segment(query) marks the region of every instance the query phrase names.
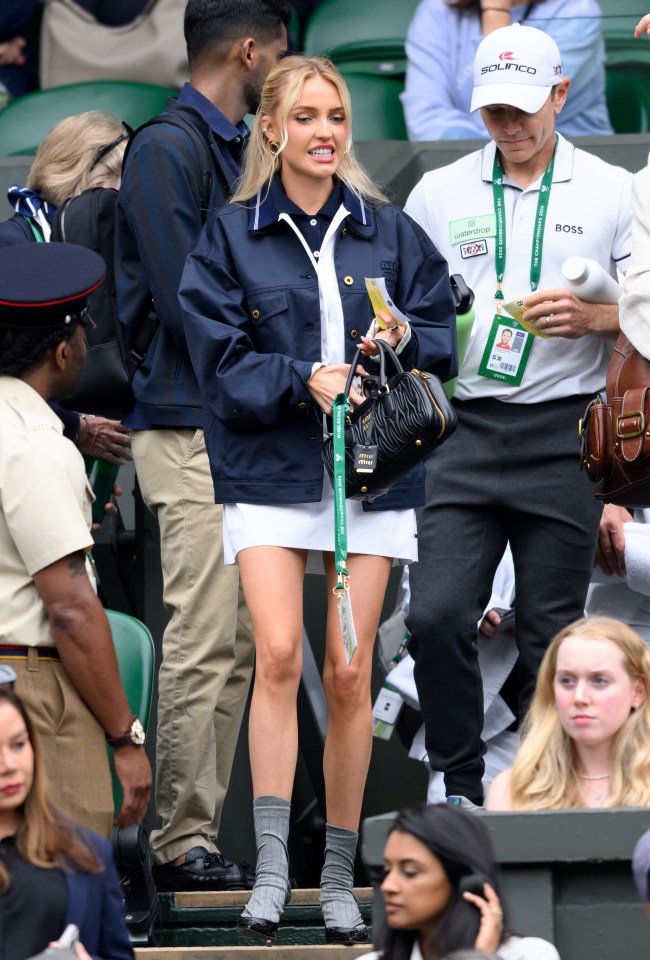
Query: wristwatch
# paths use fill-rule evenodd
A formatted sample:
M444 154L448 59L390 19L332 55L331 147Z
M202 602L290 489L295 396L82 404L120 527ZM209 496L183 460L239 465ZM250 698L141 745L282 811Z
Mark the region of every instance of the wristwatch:
M137 717L133 716L127 730L123 735L115 737L111 737L106 734L106 741L112 748L116 748L128 745L141 747L145 742L145 734L144 729L140 721Z

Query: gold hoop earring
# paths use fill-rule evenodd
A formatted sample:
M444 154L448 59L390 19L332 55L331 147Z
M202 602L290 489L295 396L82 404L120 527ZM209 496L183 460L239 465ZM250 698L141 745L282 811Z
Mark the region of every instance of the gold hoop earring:
M268 140L268 144L270 152L275 156L279 151L280 146L278 141L272 140Z

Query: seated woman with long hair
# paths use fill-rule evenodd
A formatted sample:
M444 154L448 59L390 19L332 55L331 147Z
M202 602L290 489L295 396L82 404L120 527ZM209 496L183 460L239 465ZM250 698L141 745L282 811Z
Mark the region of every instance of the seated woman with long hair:
M552 641L541 664L532 703L523 728L523 740L512 767L496 777L488 794L487 807L492 810L537 810L650 805L650 651L638 634L620 621L604 617L592 617L579 620L562 630Z
M0 954L3 960L25 960L41 952L53 941L57 941L68 924L75 924L80 932L76 952L81 960L132 960L133 954L123 917L122 895L109 844L90 831L76 826L57 809L50 798L39 741L30 717L9 683L0 683L0 915L3 919L0 934Z
M384 853L384 877L381 888L385 906L386 926L380 939L378 952L364 955L360 960L443 960L453 951L479 951L479 955L492 955L500 960L559 960L557 952L551 944L539 938L519 937L509 932L501 901L496 867L488 831L476 815L445 803L406 809L398 815L388 836Z

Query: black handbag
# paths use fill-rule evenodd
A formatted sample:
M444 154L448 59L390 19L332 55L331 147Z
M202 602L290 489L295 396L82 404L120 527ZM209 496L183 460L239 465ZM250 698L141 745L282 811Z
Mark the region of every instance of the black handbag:
M392 348L384 340L374 340L380 352L379 376L369 375L362 378L365 401L347 417L345 432L345 454L346 498L364 500L382 495L453 433L457 425L457 416L446 395L440 379L433 374L417 370L405 371ZM331 434L325 437L322 451L324 463L329 476L333 480L333 438ZM345 388L348 395L354 378L356 365L352 363ZM386 357L391 360L396 372L388 378L386 371Z

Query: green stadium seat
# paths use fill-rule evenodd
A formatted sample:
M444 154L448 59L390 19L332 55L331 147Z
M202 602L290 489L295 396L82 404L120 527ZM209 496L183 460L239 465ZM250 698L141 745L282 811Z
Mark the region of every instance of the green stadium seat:
M344 69L344 74L352 102L352 131L354 141L381 140L407 140L407 135L403 112L399 96L403 89L403 84L391 77L383 77L366 74L349 73Z
M65 117L95 109L105 110L135 128L163 110L169 97L177 92L171 89L152 85L117 81L99 81L73 84L30 93L13 101L0 114L0 156L8 156L35 153L42 140L57 122Z
M106 610L118 662L120 676L132 713L139 717L146 732L148 726L151 709L153 690L155 658L153 641L150 631L142 622L126 614L111 610ZM120 810L122 802L122 791L113 769L111 748L107 747L111 763L115 809Z
M606 91L608 111L614 132L618 134L650 132L650 64L621 64L606 67Z
M599 0L603 15L603 33L606 51L606 67L623 63L650 64L650 41L646 36L636 40L633 35L635 25L649 9L642 0Z
M346 0L325 0L313 13L306 26L304 40L305 52L310 55L323 54L328 56L341 68L345 67L349 72L399 76L403 76L406 68L405 43L408 27L419 0L357 0L353 4Z

